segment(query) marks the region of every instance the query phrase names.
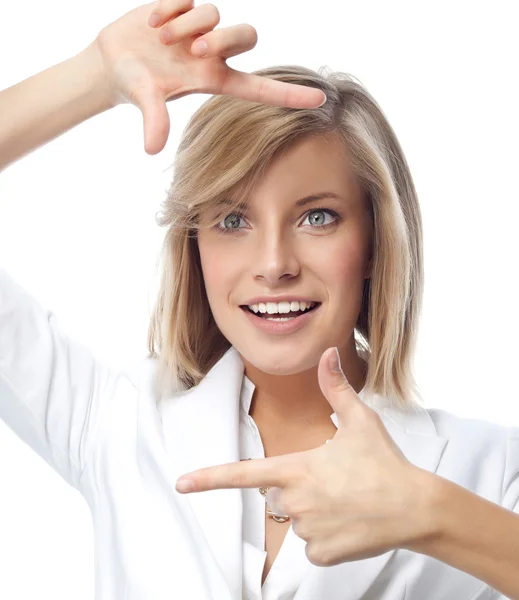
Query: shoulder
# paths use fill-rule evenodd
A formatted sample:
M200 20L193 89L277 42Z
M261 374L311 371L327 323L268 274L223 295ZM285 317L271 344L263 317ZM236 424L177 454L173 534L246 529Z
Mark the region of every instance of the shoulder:
M146 357L127 362L121 370L122 373L140 393L155 397L157 396L157 390L156 386L158 373L159 361L157 358ZM169 384L166 393L167 397L177 396L188 392L193 388L187 389L181 385L175 386Z
M505 439L509 434L510 427L482 419L460 415L443 409L433 408L426 409L436 428L438 435L451 439L454 438L459 438L478 443L487 441L500 440Z
M137 390L141 391L149 390L152 383L154 381L158 365L158 360L155 358L147 358L135 359L127 363L122 367L121 372L132 384Z
M480 457L482 461L504 457L507 452L509 441L514 432L514 428L479 418L475 418L461 415L442 409L433 408L427 410L436 428L437 435L449 439L448 449L450 453L455 452L461 460L465 456L475 456Z
M510 459L511 439L519 440L519 429L477 418L473 418L456 414L442 409L426 409L435 425L438 435L449 440L443 454L438 473L456 481L462 485L484 496L497 503L501 503L502 497L502 489Z

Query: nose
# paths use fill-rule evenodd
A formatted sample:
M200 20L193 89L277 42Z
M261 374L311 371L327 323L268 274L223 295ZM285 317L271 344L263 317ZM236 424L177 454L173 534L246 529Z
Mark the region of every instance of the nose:
M259 237L252 260L252 270L254 278L263 280L271 284L275 284L281 278L289 279L298 275L301 267L291 240L278 231L277 232L272 228L270 231Z

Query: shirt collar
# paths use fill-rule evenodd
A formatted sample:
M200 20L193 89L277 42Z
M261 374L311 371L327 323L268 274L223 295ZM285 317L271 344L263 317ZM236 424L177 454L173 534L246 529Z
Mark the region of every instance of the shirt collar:
M248 416L250 412L251 403L255 387L254 383L244 374L243 375L240 399L241 409ZM329 416L336 427L338 427L338 420L335 412ZM358 394L359 397L364 403L366 394L364 387Z

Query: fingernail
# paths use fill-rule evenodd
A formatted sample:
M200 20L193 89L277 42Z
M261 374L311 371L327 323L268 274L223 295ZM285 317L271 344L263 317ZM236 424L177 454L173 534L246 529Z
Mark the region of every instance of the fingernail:
M192 480L188 479L179 479L176 483L176 490L179 492L190 492L194 490L194 483Z
M202 56L206 54L207 50L207 44L206 42L202 40L197 40L192 46L192 52L198 56Z
M156 27L159 23L161 19L161 18L158 14L154 13L149 17L149 21L148 22L150 27Z
M324 106L323 105L327 102L327 99L326 94L324 100L318 107Z
M335 351L336 352L330 353L330 359L329 357L330 363L330 367L332 371L339 372L341 371L340 358L339 353L337 347L334 347Z

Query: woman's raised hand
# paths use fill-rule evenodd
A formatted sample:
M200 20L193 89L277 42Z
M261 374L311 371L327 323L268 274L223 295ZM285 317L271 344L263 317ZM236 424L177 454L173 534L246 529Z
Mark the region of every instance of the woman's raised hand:
M213 4L203 4L195 8L193 0L160 0L136 8L102 29L93 44L99 51L106 69L114 106L123 103L132 103L142 111L144 123L145 150L149 154L156 154L163 149L169 136L170 124L166 101L194 93L223 94L257 102L294 108L317 108L327 99L322 91L310 87L282 82L232 69L225 63L226 59L252 49L257 44L257 32L251 25L242 24L215 30L220 18L218 10ZM198 53L195 47L197 41L207 42L206 54ZM156 25L149 19L154 12L160 17Z

